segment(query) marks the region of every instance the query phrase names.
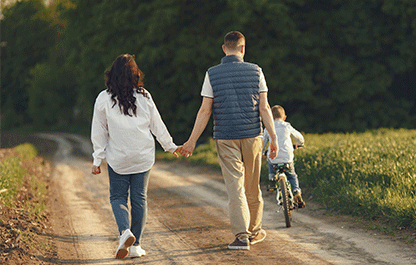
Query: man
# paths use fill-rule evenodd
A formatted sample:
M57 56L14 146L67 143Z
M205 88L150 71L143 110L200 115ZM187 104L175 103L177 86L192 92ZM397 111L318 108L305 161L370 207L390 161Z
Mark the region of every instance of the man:
M273 119L267 97L267 87L264 76L260 67L254 64L243 62L245 51L245 37L239 32L233 31L226 34L222 48L226 55L219 65L212 67L207 71L201 93L203 100L196 119L191 135L188 140L179 150L182 155L190 156L195 148L196 142L204 130L212 113L214 121L214 136L219 160L229 199L229 206L230 220L232 231L236 238L234 242L228 245L228 249L239 249L250 250L250 245L263 241L267 234L262 228L263 200L259 184L261 166L262 136L261 120L270 134L270 159L275 158L277 151L277 138L273 124Z

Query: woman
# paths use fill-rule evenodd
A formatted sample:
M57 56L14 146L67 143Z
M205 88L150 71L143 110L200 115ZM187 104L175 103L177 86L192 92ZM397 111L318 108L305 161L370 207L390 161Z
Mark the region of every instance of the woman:
M143 74L135 63L134 56L125 54L117 57L110 69L105 71L107 89L101 92L96 99L92 122L91 138L94 150L93 157L92 175L101 173L100 166L103 159L107 159L110 184L110 200L112 208L120 234L120 241L116 253L116 259L123 259L130 253L129 257L139 257L147 254L139 245L146 221L147 213L147 190L150 170L155 160L155 145L153 136L154 134L165 151L171 152L177 157L176 152L178 148L174 143L158 112L149 92L144 88L142 80ZM131 226L129 220L129 211L127 203L130 188L131 216Z

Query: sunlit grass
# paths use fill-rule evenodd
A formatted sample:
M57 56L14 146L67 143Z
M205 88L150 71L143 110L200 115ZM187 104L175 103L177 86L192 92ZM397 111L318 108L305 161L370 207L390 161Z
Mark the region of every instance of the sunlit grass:
M13 153L0 161L0 202L9 207L16 208L20 208L26 212L36 215L38 218L42 218L44 210L46 209L47 191L47 185L45 182L44 178L39 179L39 176L45 177L44 175L46 171L42 159L36 161L37 154L37 150L32 144L24 143L13 148ZM27 192L23 193L30 198L18 197L19 192L23 189ZM28 168L23 167L23 162L27 163Z
M416 130L395 130L381 129L362 133L345 134L305 135L306 147L296 152L296 168L301 185L308 188L314 199L324 204L330 209L344 213L365 217L370 219L387 220L392 221L398 226L416 228L416 164L415 160L416 140Z
M0 202L7 206L12 207L15 203L15 198L18 192L18 188L22 185L24 176L25 176L26 172L20 165L20 159L17 157L8 157L0 162Z

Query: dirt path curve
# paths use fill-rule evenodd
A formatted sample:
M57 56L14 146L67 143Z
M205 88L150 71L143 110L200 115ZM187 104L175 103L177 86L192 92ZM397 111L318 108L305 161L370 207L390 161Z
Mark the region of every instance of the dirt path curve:
M58 142L58 150L54 157L52 221L58 253L55 264L416 264L416 255L414 245L392 240L389 236L357 228L348 218L324 215L318 206L309 203L307 208L294 213L294 223L290 229L285 228L283 214L276 212L277 207L272 195L264 192L265 203L264 226L268 234L265 242L252 246L251 251L229 251L225 246L234 239L229 228L226 192L219 172L198 168L178 162L157 162L152 170L149 188L149 208L148 219L142 245L147 252L145 257L135 259L115 260L114 255L117 244L117 229L110 205L108 191L108 176L104 166L102 166L103 173L97 176L90 174L92 148L88 139L76 135L64 134L41 134L37 136Z

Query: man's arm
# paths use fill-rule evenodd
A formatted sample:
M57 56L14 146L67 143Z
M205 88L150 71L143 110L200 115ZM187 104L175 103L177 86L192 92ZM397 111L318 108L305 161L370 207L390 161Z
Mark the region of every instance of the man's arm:
M203 100L200 108L198 112L194 126L191 134L187 142L184 143L182 147L180 147L178 151L179 151L181 155L186 156L190 156L195 148L196 143L202 133L205 129L207 125L210 118L212 112L213 98L203 97Z
M259 107L260 115L262 119L262 121L268 132L270 137L270 152L269 157L270 159L274 159L277 155L278 150L277 137L274 126L273 119L270 106L267 99L267 92L261 92L260 95L259 103Z
M270 136L269 138L269 135L267 130L266 128L263 132L263 145L262 154L266 155L267 153L267 148Z

